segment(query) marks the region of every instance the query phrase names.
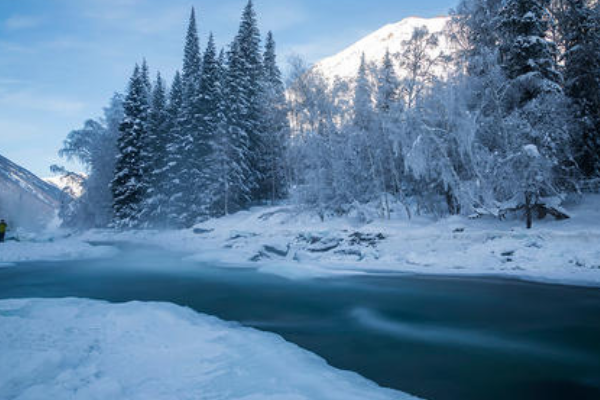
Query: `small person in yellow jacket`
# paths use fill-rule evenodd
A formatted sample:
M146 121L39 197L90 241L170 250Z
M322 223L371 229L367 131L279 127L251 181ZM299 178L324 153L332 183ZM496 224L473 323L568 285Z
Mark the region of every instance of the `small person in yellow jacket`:
M5 236L7 228L7 224L4 219L0 220L0 243L4 242L5 240Z

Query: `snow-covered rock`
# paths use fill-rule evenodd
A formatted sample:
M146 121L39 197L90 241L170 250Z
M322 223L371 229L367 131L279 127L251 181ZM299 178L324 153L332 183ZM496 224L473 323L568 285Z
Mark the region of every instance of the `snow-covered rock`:
M380 387L355 373L336 370L319 357L283 340L280 336L243 327L170 304L144 303L111 304L104 302L75 299L47 300L0 300L0 398L26 400L50 399L73 400L104 399L137 400L203 400L361 400L416 399L404 393Z
M439 46L430 54L435 57L441 53L452 54L452 48L450 40L444 29L449 20L449 17L426 18L410 17L404 19L397 23L387 25L357 42L339 53L316 63L313 68L332 81L336 76L345 80L349 80L355 78L359 68L362 56L364 52L366 61L380 66L387 50L392 54L401 53L403 48L403 42L409 40L416 28L426 27L431 34L438 34ZM400 68L395 69L401 78L403 74ZM441 68L438 72L441 76L445 72ZM395 59L397 68L399 59Z

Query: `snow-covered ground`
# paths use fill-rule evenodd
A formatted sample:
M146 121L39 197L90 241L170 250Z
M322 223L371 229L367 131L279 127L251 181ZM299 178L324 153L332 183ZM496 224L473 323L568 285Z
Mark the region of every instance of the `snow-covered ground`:
M48 300L0 300L0 399L74 399L183 400L187 399L284 400L354 400L415 399L403 393L382 388L354 373L334 369L319 357L287 342L277 335L242 327L174 305L154 303L111 304L104 302L74 299Z
M589 195L579 204L570 208L571 220L559 222L551 219L536 222L532 230L525 229L523 221L499 221L493 218L472 220L462 217L453 217L435 221L423 218L383 220L375 219L369 223L359 222L359 218L346 217L322 220L315 214L288 207L258 208L223 218L209 221L191 230L181 231L146 232L138 231L116 235L112 232L90 232L85 237L90 240L119 240L143 243L192 254L191 259L221 265L245 266L290 277L328 276L333 274L398 272L426 274L479 275L504 276L539 281L596 286L600 286L600 195Z
M9 240L4 243L0 243L0 268L14 266L16 262L33 261L46 261L80 259L88 259L114 256L117 252L117 249L109 246L93 246L84 241L79 237L69 237L53 234L46 233L37 235L27 234L19 234L18 236L20 241L11 240L11 235L9 235Z

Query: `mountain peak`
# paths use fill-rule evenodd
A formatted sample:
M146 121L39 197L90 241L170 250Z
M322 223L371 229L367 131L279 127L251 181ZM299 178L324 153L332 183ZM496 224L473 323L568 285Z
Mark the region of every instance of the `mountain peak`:
M367 62L380 64L387 50L394 54L402 51L403 42L410 39L415 29L423 26L427 28L430 33L440 34L439 48L435 52L450 52L449 39L443 32L450 18L446 16L427 18L412 16L403 19L399 22L388 24L338 53L315 64L313 68L331 81L336 77L343 79L351 79L355 77L360 65L360 59L364 52Z

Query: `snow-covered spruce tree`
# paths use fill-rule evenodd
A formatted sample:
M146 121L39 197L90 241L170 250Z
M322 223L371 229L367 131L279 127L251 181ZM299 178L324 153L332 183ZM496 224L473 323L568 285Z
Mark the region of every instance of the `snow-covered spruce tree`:
M159 180L159 187L158 192L165 195L165 203L163 208L164 218L164 225L170 227L180 227L184 226L180 217L186 206L184 202L185 198L184 193L186 189L184 182L186 178L181 175L185 170L185 155L184 146L186 142L183 137L185 133L181 127L181 116L184 99L184 88L181 74L177 70L170 88L167 110L167 125L166 130L167 134L166 157L162 179Z
M165 219L165 205L169 194L161 190L161 183L165 178L166 164L168 156L167 149L169 142L169 114L167 108L167 89L159 72L154 84L150 102L150 107L147 128L147 134L143 140L142 157L144 161L144 180L147 190L142 209L141 220L146 227L163 226Z
M575 119L575 127L576 159L584 175L589 178L600 177L600 7L599 3L587 0L565 0L563 10L559 17L562 42L565 49L563 57L564 61L565 93L573 100L576 112Z
M571 149L571 140L569 126L569 104L561 90L562 77L558 69L555 56L556 46L546 38L548 24L545 18L544 3L540 0L508 0L500 13L500 63L508 79L502 100L506 123L512 136L505 160L515 178L523 180L522 182L513 181L512 187L515 191L510 201L517 209L522 208L527 216L531 216L532 208L543 209L549 197L555 198L572 184L574 165ZM524 158L529 159L536 166L550 169L536 173L524 173L520 160ZM529 181L540 176L545 176L543 184L538 181ZM532 224L528 218L528 228ZM530 154L537 154L534 159Z
M224 118L223 110L222 81L222 67L219 62L213 36L211 32L203 57L202 72L200 83L199 115L200 119L200 139L203 147L201 156L203 185L201 192L203 197L196 200L201 203L203 216L215 215L215 201L218 188L218 174L217 161L218 152L217 143L220 126Z
M262 128L264 149L262 159L265 164L261 167L263 174L261 193L269 193L268 197L273 204L277 200L284 198L287 193L286 152L289 135L289 122L287 116L288 110L285 95L285 90L280 70L277 64L276 55L276 46L272 32L268 32L266 40L263 62L264 74L263 81L264 85L263 89L264 101L263 124Z
M545 38L548 30L548 23L545 17L544 0L507 0L500 12L499 32L500 36L500 62L510 82L506 106L511 110L522 106L542 93L557 93L561 91L562 76L558 70L555 60L556 45Z
M224 80L227 139L226 138L229 169L227 192L227 212L235 212L248 206L252 198L252 192L257 186L256 171L253 166L250 148L250 136L253 135L255 140L258 136L257 132L259 125L259 116L253 114L254 106L252 102L255 98L249 88L251 84L247 69L248 65L241 52L238 38L236 38L231 45L227 54L226 71Z
M396 73L393 62L391 53L387 49L378 72L377 77L376 110L385 113L396 111L395 109L402 104L399 100L400 94L400 82Z
M238 32L234 40L235 44L232 48L228 67L230 75L229 84L237 86L236 90L243 98L237 109L236 123L238 128L244 131L248 138L248 151L246 156L249 167L245 185L250 189L250 200L263 200L269 198L268 183L264 183L266 174L265 169L269 163L264 161L265 150L265 139L262 130L262 115L265 109L263 90L263 76L262 57L260 49L260 34L252 0L249 0L243 12Z
M132 228L140 226L140 215L142 210L141 206L146 194L147 189L144 185L144 167L142 153L143 140L147 132L147 126L149 110L147 87L141 68L137 64L130 79L127 93L124 103L124 118L119 129L121 134L117 142L118 153L115 168L114 177L111 183L111 188L113 195L113 225L117 228Z
M177 211L180 221L179 226L191 226L205 214L203 192L205 182L203 158L207 154L206 144L201 135L200 98L200 86L202 63L195 15L195 11L192 7L185 43L182 74L183 94L183 101L178 122L180 149L182 153L178 182L180 186L175 192L182 197L180 202L182 208Z
M146 93L150 96L153 90L152 84L150 78L150 70L147 62L146 59L142 59L141 71L141 75L146 91Z
M368 68L364 52L361 57L361 61L356 79L354 92L353 105L354 110L353 115L353 125L360 130L367 131L372 129L374 121L374 116L372 90L368 75Z
M68 209L62 216L63 224L70 228L82 229L107 227L112 219L113 196L109 186L114 176L115 161L117 152L116 146L117 140L120 135L119 127L123 119L123 95L115 94L112 98L108 107L104 108L104 116L100 121L88 120L82 129L73 131L68 136L59 154L68 159L77 159L86 168L87 176L83 184L83 194L68 205Z
M240 183L243 184L243 173L238 167L238 163L243 160L241 150L248 149L245 147L239 148L239 139L246 140L243 136L236 135L241 131L231 129L229 125L230 117L228 106L231 100L227 95L228 75L227 66L227 57L224 50L220 50L216 63L219 84L214 87L214 98L216 106L213 136L214 134L214 188L211 214L215 216L227 215L238 207L236 200L235 202L236 189Z

